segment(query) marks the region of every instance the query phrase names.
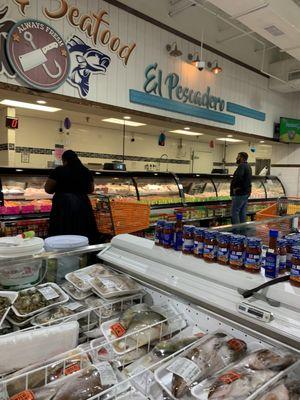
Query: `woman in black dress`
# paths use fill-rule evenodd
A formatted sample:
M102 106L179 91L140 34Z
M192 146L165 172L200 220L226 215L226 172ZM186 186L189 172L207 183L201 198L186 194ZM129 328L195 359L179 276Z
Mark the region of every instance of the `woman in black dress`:
M90 244L97 243L99 234L97 228L91 204L88 195L94 192L94 184L92 174L81 162L75 152L71 150L66 150L62 156L63 166L58 167L50 173L45 185L45 191L50 194L54 194L52 205L52 209L50 217L49 236L62 235L80 235L88 237Z

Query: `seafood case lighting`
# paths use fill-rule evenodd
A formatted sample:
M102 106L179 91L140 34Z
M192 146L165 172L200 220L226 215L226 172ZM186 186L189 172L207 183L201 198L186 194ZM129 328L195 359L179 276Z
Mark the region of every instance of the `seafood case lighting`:
M7 400L163 400L177 399L190 400L245 400L257 395L265 395L267 386L282 384L290 388L289 380L297 367L300 354L294 341L277 340L267 333L261 334L245 324L245 320L234 321L203 303L199 305L199 299L193 291L188 292L185 286L188 280L191 288L198 275L190 271L187 277L178 273L170 250L155 247L151 241L128 235L120 235L99 253L100 263L83 268L68 275L68 280L59 287L54 283L47 283L18 292L18 297L11 300L9 315L20 318L15 312L22 311L22 317L29 317L24 327L13 326L10 332L0 335L0 399ZM207 295L212 307L221 301L225 309L234 299L233 293L227 291L227 280L216 288L208 279L197 289ZM180 255L180 262L183 266L191 256ZM212 302L212 293L218 293L218 297ZM35 306L27 299L34 297ZM177 295L175 291L174 281L177 281ZM63 294L66 287L69 295ZM217 268L211 263L209 268ZM96 250L91 245L91 252Z

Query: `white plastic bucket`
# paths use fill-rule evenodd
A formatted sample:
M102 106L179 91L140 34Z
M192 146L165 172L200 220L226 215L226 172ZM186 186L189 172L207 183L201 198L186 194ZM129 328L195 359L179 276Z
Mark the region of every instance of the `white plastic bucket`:
M20 258L39 254L43 251L44 243L43 239L37 237L25 239L14 237L2 237L0 240L0 285L5 288L10 289L18 289L35 283L39 281L41 268L42 264L42 260L35 260L23 262L17 259ZM11 263L6 263L6 259L13 259L16 258L16 263L15 265Z
M89 241L87 237L76 235L62 235L60 236L55 236L45 239L45 249L50 252L57 251L70 251L78 249L85 246L89 246ZM55 280L60 283L64 279L65 275L76 270L80 268L80 264L81 256L66 256L64 257L60 257L57 261L57 268Z

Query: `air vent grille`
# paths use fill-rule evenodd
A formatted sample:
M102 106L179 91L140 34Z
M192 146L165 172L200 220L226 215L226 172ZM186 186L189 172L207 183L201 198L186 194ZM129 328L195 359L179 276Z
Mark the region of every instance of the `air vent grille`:
M284 32L279 29L279 28L274 25L270 25L270 26L264 28L264 30L271 34L271 35L276 37L284 35Z
M300 70L295 70L297 71L292 71L288 73L288 81L292 81L300 79Z

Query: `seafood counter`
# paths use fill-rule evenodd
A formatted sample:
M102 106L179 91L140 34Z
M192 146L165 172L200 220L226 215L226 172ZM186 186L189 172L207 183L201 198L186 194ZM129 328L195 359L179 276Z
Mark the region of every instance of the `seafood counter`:
M300 352L273 339L243 329L204 309L145 282L118 271L106 263L100 262L66 274L63 283L47 282L15 292L0 292L0 400L84 400L91 399L146 400L194 399L207 400L245 400L249 398L257 400L271 400L299 399L300 387L299 380L295 379L299 370Z

